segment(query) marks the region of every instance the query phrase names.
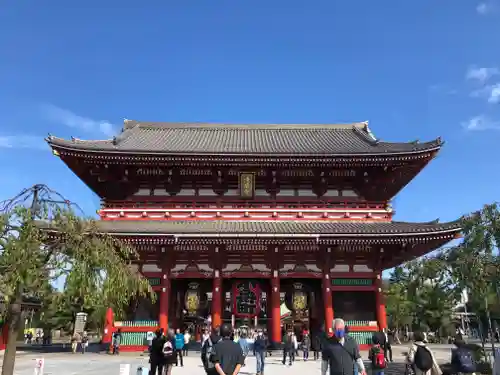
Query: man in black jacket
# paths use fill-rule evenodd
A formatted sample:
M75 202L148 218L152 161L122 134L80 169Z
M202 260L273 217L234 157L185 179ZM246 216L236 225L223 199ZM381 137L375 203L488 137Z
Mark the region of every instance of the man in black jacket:
M215 352L213 361L218 375L237 375L244 364L244 357L242 349L240 345L231 340L232 329L231 324L225 323L220 327L220 332L222 339L215 346Z
M283 365L285 365L287 356L289 357L289 365L291 366L293 362L294 358L295 350L295 346L293 340L292 332L293 331L289 330L286 335L284 340L283 357L282 361Z
M163 347L165 343L165 338L162 330L158 329L155 337L152 341L150 348L150 375L161 375L163 370L164 364Z
M256 337L254 343L254 349L256 360L256 375L263 375L265 362L266 352L268 344L266 336L263 333L262 329L258 329Z
M359 352L359 347L355 340L351 337L345 334L345 322L341 319L335 319L333 324L334 332L334 336L325 340L322 352L322 374L326 374L328 367L330 375L354 375L354 369L356 364L361 375L366 375L364 364Z

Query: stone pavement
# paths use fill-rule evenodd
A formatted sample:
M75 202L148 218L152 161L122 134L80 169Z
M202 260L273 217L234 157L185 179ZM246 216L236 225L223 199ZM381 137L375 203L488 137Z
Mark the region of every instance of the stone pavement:
M136 375L138 366L148 366L147 357L139 354L124 353L119 356L111 356L104 354L86 353L88 354L54 353L39 354L33 353L25 353L19 355L16 362L16 370L15 375L32 375L36 357L45 357L45 368L44 375L118 375L121 362L131 364L131 370L130 375ZM290 367L281 365L280 353L267 358L265 373L273 375L297 375L307 373L309 375L320 374L321 361L312 361L304 362L299 359ZM204 374L199 357L199 353L192 353L191 357L185 358L185 367L174 367L172 374L200 375ZM393 352L395 363L391 363L384 374L388 375L404 374L405 367L403 354L407 349L403 346L395 346ZM442 363L449 360L451 346L441 345L431 345L438 361ZM241 374L246 375L255 374L255 357L248 357L246 366L242 369ZM367 352L362 352L363 358L367 359Z

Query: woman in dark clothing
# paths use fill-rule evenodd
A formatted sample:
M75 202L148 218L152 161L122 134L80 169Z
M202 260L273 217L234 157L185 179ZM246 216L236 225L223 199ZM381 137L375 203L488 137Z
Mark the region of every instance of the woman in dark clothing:
M321 337L319 333L317 333L319 332L315 333L312 339L311 346L311 348L313 352L314 360L320 359L319 358L319 354L321 351Z
M175 333L173 329L169 329L167 333L166 340L164 348L164 355L165 373L167 375L171 375L173 366L175 363L176 365L175 347ZM171 351L165 349L166 347L171 349Z
M161 330L157 330L155 338L152 341L150 348L150 364L151 366L150 371L150 375L163 375L164 358L163 353L163 347L165 343L165 338L162 333Z

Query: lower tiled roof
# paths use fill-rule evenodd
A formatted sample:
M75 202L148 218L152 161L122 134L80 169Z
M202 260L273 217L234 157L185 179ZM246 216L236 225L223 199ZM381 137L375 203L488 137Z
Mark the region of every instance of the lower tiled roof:
M360 235L389 236L397 234L419 235L428 234L437 234L451 232L459 232L461 228L460 221L445 223L432 222L428 223L388 222L347 222L289 221L248 221L206 220L202 221L196 220L184 221L162 220L164 221L116 220L112 221L100 221L96 223L103 232L114 234L130 235L139 234L155 234L159 235L178 234L222 234L227 235L236 234L299 234L316 234L336 236L353 236Z

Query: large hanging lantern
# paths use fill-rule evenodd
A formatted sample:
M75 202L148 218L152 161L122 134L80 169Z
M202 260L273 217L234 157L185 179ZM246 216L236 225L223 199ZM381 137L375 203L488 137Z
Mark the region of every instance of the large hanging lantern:
M234 316L242 318L253 318L259 315L261 310L261 288L258 282L247 280L237 281L233 284L232 292L233 312Z
M185 309L188 315L192 316L197 315L198 310L200 307L201 298L200 297L200 287L198 283L193 282L188 284L188 289L185 294Z
M308 308L308 298L307 293L303 284L301 283L294 283L291 291L287 293L286 298L286 304L289 309L290 310L295 313L304 313Z

